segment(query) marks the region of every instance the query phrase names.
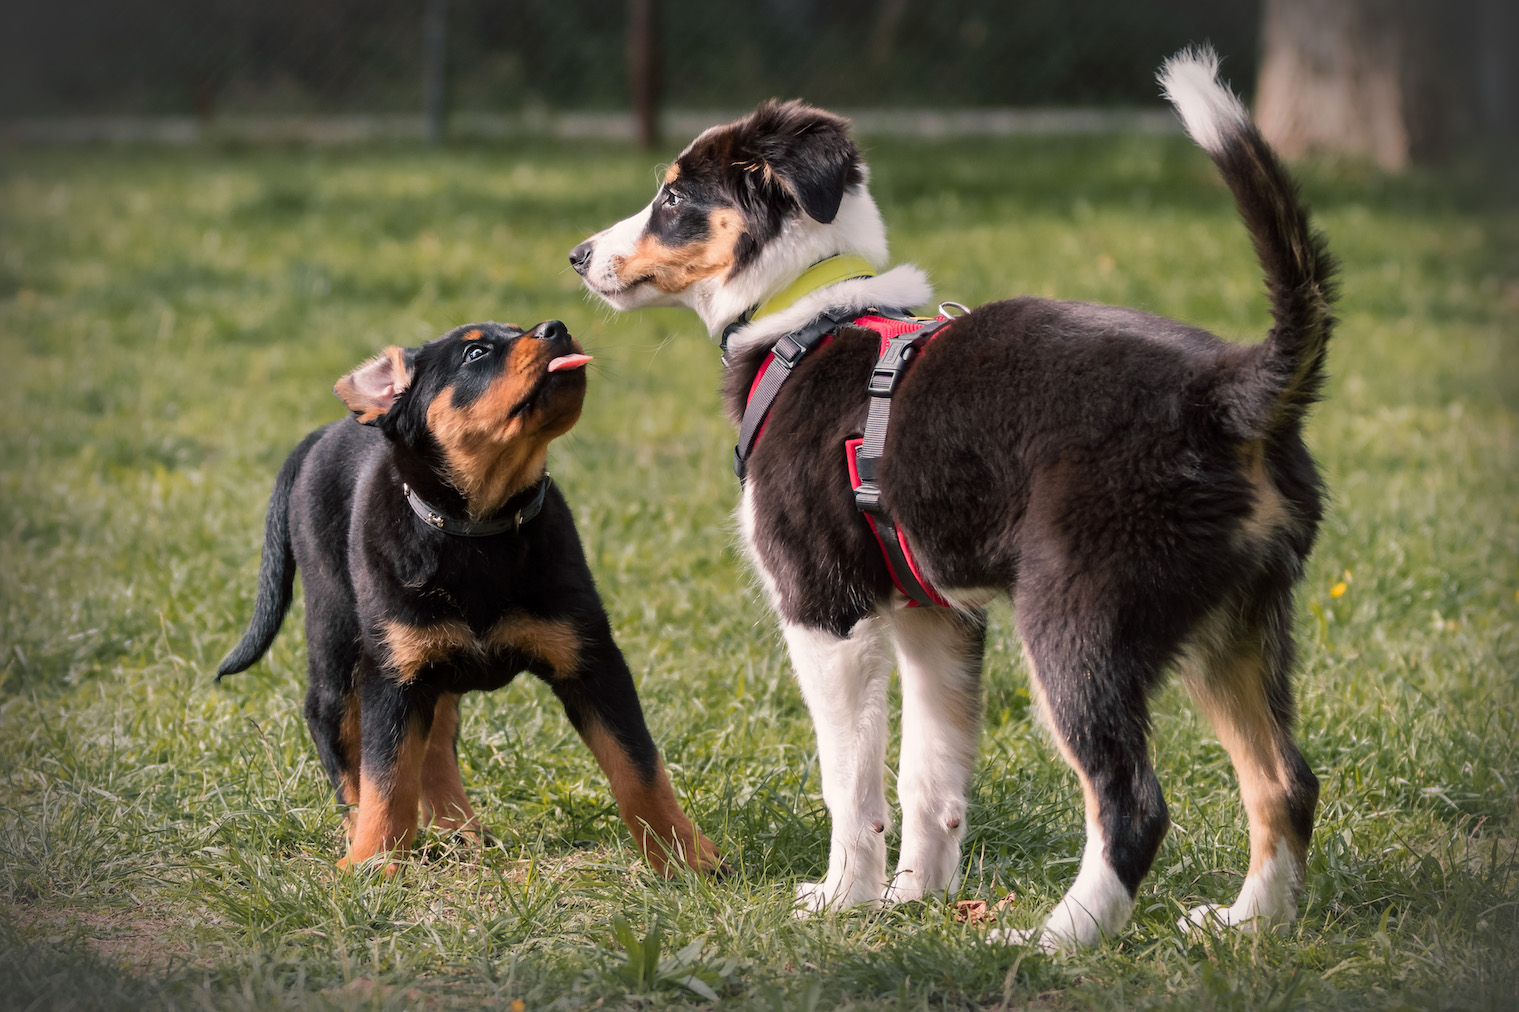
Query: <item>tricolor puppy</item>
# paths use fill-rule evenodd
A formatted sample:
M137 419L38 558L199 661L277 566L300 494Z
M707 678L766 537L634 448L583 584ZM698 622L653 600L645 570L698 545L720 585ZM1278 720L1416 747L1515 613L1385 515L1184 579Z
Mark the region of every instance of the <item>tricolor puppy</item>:
M798 890L804 909L908 899L955 888L978 731L986 601L1011 595L1039 709L1084 791L1087 843L1075 884L1042 925L1046 948L1094 943L1122 928L1169 825L1166 804L1147 752L1148 702L1169 671L1180 673L1237 767L1250 830L1250 870L1233 905L1198 908L1190 922L1250 926L1295 918L1319 786L1294 741L1292 601L1323 512L1323 484L1301 436L1305 414L1318 395L1330 331L1333 264L1284 170L1218 75L1214 54L1196 50L1171 59L1159 75L1167 95L1231 188L1264 271L1274 326L1263 342L1247 347L1135 310L1026 297L986 305L953 319L897 371L883 453L873 464L880 511L866 521L844 444L867 432L886 320L931 298L924 274L910 265L886 271L886 234L844 119L798 103L766 103L744 119L703 132L673 163L649 207L583 242L569 257L590 290L617 308L688 305L727 346L727 410L738 421L786 361L794 362L744 460L739 522L748 553L775 607L815 726L832 834L827 876ZM894 875L887 872L884 767L891 644L902 685L901 848ZM905 581L875 533L888 520L911 549L909 567L945 606L906 607ZM828 335L797 358L796 349L821 330Z
M558 320L526 330L491 322L460 327L418 349L391 348L340 380L334 390L354 414L317 430L298 445L279 473L268 511L255 611L245 636L221 664L218 677L249 668L271 645L290 603L297 568L304 584L309 665L306 717L320 757L341 803L348 805L346 867L410 845L421 813L438 826L481 837L481 826L463 790L456 754L460 694L503 687L524 669L547 681L609 779L620 811L649 863L662 872L680 864L716 870L721 857L679 808L642 714L632 677L615 643L565 501L544 470L548 444L578 420L586 390L585 355Z

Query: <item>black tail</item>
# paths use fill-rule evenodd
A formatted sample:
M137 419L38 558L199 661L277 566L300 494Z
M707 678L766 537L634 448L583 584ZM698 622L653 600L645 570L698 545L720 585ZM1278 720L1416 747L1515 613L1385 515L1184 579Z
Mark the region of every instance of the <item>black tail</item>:
M277 477L266 515L264 540L253 616L240 642L220 663L216 678L246 670L259 660L269 649L291 604L296 567L291 545L288 514L291 490L306 456L320 434L316 432L304 439L285 461Z
M1334 322L1331 309L1337 295L1335 259L1328 253L1323 235L1313 229L1295 183L1258 132L1240 101L1218 79L1218 59L1210 49L1186 50L1166 62L1159 75L1160 83L1194 140L1209 154L1234 196L1264 272L1274 325L1229 401L1242 435L1256 438L1296 428L1308 408L1316 401L1323 378L1327 344Z

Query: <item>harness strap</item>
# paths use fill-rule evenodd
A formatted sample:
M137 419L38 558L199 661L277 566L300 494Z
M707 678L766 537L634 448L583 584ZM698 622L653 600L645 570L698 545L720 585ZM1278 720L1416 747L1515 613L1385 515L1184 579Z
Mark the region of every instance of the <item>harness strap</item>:
M882 350L869 382L870 403L863 438L846 442L856 506L865 515L880 543L896 586L917 606L947 606L947 602L923 581L912 558L907 542L881 504L877 475L877 465L882 456L890 419L891 399L913 358L923 346L953 321L944 318L907 331L901 321L882 319L880 328L868 317L855 322L881 333Z
M747 462L774 402L792 371L808 352L848 318L825 313L798 331L789 333L779 339L763 363L749 394L741 423L738 443L734 450L733 465L736 476L741 480L745 478Z
M748 461L783 385L801 360L814 348L826 342L840 325L848 323L875 331L881 339L881 351L869 384L870 403L863 437L845 441L846 456L856 504L879 543L894 585L909 599L909 607L950 606L921 576L905 537L882 507L876 475L889 426L891 397L917 352L953 321L942 316L930 321L878 312L855 318L825 313L801 329L782 336L763 361L750 388L733 457L734 472L743 481Z

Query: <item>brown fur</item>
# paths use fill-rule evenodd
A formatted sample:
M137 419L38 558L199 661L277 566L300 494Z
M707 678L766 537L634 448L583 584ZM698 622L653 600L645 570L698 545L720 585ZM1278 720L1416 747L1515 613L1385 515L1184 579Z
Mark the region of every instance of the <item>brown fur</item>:
M408 849L416 832L423 758L427 748L427 737L418 721L407 724L399 753L393 766L363 769L360 782L360 801L350 848L339 864L339 868L348 868L365 861L378 853ZM395 872L396 864L392 863L385 868L387 874Z
M730 271L736 260L736 246L746 230L741 215L731 207L713 210L709 216L709 237L703 240L670 247L653 235L645 236L631 255L622 259L616 268L619 280L626 285L647 281L663 292L671 293L680 292L701 280Z
M459 724L458 704L459 696L453 693L443 693L435 705L433 725L429 733L422 767L421 790L423 822L448 830L462 832L478 842L483 838L482 829L465 793L458 765L456 743Z
M505 647L542 660L549 664L556 677L571 677L578 667L580 656L580 639L572 624L566 620L540 618L522 613L512 613L502 618L486 635L485 642L493 646Z
M425 666L447 661L459 651L474 646L475 639L467 624L458 619L448 619L426 627L410 626L394 620L386 622L384 628L385 640L390 653L390 666L393 676L403 684L411 682Z
M680 808L661 761L653 780L647 780L629 761L628 756L612 734L598 724L590 724L583 730L583 736L608 779L621 816L656 873L666 874L678 863L696 870L707 870L721 865L721 858L712 843L695 828Z

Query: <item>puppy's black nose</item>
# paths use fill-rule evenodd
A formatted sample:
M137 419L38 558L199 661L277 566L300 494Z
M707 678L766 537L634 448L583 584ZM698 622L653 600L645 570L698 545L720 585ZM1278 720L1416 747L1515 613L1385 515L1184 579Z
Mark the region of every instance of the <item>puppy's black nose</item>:
M542 340L553 341L563 341L569 338L568 330L562 322L557 320L550 320L539 324L532 332L532 336Z
M589 266L593 251L593 245L588 241L576 246L569 254L569 261L573 269L583 276Z

